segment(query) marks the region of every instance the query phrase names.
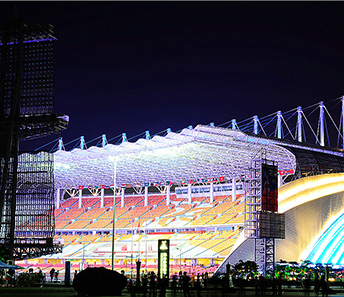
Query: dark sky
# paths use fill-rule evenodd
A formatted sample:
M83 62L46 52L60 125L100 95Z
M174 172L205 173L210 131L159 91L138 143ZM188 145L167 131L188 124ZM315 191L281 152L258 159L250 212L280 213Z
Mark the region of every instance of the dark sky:
M33 22L50 23L54 26L58 40L55 44L55 79L56 111L70 115L70 125L62 135L66 143L84 134L86 142L105 133L109 139L126 131L128 139L148 129L153 135L169 127L176 131L188 126L213 122L218 125L235 118L240 121L256 114L260 117L280 110L287 111L300 105L305 107L320 101L329 101L344 94L344 38L344 2L149 2L29 2L17 2L17 8L21 16ZM13 2L0 2L0 23L6 22L13 13Z

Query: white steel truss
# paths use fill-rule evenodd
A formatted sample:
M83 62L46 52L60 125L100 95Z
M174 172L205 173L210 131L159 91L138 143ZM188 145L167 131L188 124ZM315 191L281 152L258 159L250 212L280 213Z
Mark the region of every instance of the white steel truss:
M274 260L275 251L275 245L274 238L256 238L255 241L255 262L257 263L258 267L258 271L264 275L269 274L274 272L274 266L275 258Z
M274 271L274 259L275 243L274 238L262 238L260 233L261 227L260 214L262 210L262 164L276 165L276 161L271 161L266 159L265 151L263 151L259 159L252 160L251 165L246 175L245 182L245 226L244 233L246 238L254 239L255 243L255 262L257 263L259 272L265 275Z
M262 162L260 158L255 160L252 160L250 169L246 175L245 182L245 227L244 232L246 238L258 238L260 237L258 225L259 221L259 213L261 210L261 166Z

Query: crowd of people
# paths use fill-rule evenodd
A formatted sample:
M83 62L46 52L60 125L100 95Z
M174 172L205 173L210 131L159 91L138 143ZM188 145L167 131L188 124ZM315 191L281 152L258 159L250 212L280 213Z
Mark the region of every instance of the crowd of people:
M128 290L134 295L145 297L165 297L167 287L172 291L172 296L176 296L176 292L183 292L184 297L190 297L190 289L197 293L197 297L201 297L201 292L210 285L211 289L221 290L223 297L228 296L232 291L244 295L246 290L254 291L256 296L264 296L267 291L272 295L283 295L285 290L292 290L303 291L307 297L312 292L317 296L327 296L331 292L330 283L343 288L342 277L344 270L340 273L334 270L330 270L325 267L321 268L292 267L288 266L281 267L277 267L276 271L265 276L254 270L249 271L232 269L228 269L226 273L222 275L214 275L210 278L205 274L190 275L186 272L180 272L169 277L165 276L161 280L153 271L142 275L138 284L129 278ZM337 282L334 282L333 275L337 276Z
M58 282L59 280L58 275L59 277L59 270L55 270L55 268L51 268L50 273L49 271L50 276L50 280L51 282L55 281Z
M182 291L185 297L190 297L190 288L193 288L197 290L197 295L200 296L200 291L202 287L207 288L208 280L208 273L193 275L190 276L185 270L184 272L180 271L178 275L176 273L170 277L166 275L161 278L156 274L152 271L147 274L142 274L141 278L138 283L136 280L135 284L130 278L128 281L128 289L134 296L136 292L137 293L142 293L142 297L165 297L167 288L170 288L172 291L172 295L176 296L177 291Z
M190 289L193 290L193 296L201 297L203 290L212 289L221 290L223 297L227 297L229 292L237 292L244 295L246 290L254 291L256 296L263 296L267 290L273 295L282 295L284 290L294 289L303 290L306 295L313 291L316 296L322 295L324 297L332 290L330 284L344 289L344 270L334 269L327 266L305 265L277 265L275 271L264 276L258 272L253 262L241 262L237 265L233 266L227 266L225 274L220 274L209 276L208 273L189 274L185 271L181 271L177 274L160 278L154 271L147 273L142 272L139 280L128 278L128 290L134 295L141 297L165 297L167 288L171 291L172 296L176 296L177 292L183 293L184 297L190 297ZM58 270L52 267L47 275L43 274L42 270L38 268L38 272L34 273L32 267L28 272L15 274L14 270L0 271L0 279L7 279L6 284L10 286L19 285L25 286L30 282L40 283L49 282L59 282L61 277ZM75 277L78 271L73 272L73 278Z

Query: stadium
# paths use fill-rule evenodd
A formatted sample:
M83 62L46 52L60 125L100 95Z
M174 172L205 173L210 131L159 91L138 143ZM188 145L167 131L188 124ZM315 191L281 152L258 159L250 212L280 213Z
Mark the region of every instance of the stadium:
M278 211L285 214L285 239L276 240L275 260L300 261L307 259L314 263L344 264L344 254L340 248L343 237L342 233L344 177L343 150L319 145L310 145L297 139L291 140L257 134L258 130L253 120L252 132L244 131L239 126L217 127L213 124L186 128L176 133L167 128L164 134L150 137L148 130L143 138L131 143L123 133L121 144L109 144L103 134L99 145L87 147L82 136L77 147L70 151L65 150L61 138L54 154L55 202L55 243L63 244L63 252L34 259L17 261L17 265L42 269L46 274L53 267L63 274L66 261L71 261L71 271L100 266L122 270L129 276L135 275L136 262L140 260L142 272L157 270L158 239L170 239L170 274L186 270L192 275L207 273L223 272L227 263L234 265L240 260L254 260L254 240L245 238L245 204L247 176L253 160L260 159L272 160L278 164Z
M344 117L344 96L328 102L342 105L338 126L323 102L303 109L299 107L283 113L279 111L259 119L257 115L238 123L235 119L218 126L214 124L191 126L176 132L167 129L151 137L148 130L133 142L125 133L108 141L105 135L87 143L82 135L74 147L68 150L61 137L52 149L37 149L35 153L23 153L18 143L60 133L68 127L69 117L55 112L54 83L53 43L56 39L51 25L35 24L21 20L11 20L1 28L0 37L2 43L0 92L3 96L0 138L1 185L0 190L0 257L33 271L41 269L46 274L54 267L62 276L67 263L71 263L72 271L101 266L123 271L132 278L138 262L143 272L158 270L158 243L160 239L168 239L170 244L169 263L170 274L187 271L190 275L223 273L227 264L233 265L240 260L256 260L258 238L270 243L269 266L280 260L344 265L343 241ZM330 142L335 131L338 146ZM264 254L258 255L265 257L268 251L264 245ZM274 196L270 205L270 192Z

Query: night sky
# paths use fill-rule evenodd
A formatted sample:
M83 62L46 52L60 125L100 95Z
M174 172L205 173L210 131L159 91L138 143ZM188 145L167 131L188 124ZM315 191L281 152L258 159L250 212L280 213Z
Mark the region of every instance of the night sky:
M32 22L49 23L53 25L58 39L55 43L55 95L56 111L70 115L69 129L62 133L64 141L68 142L83 135L87 142L105 133L109 139L126 131L128 139L149 129L152 135L169 128L176 132L190 125L214 123L218 125L235 118L239 121L257 115L261 117L279 110L287 111L300 105L306 107L322 100L326 102L344 95L344 39L343 2L28 2L16 2L19 15ZM0 22L4 24L13 14L14 2L0 2ZM30 143L37 146L42 140ZM57 137L43 140L45 143Z

